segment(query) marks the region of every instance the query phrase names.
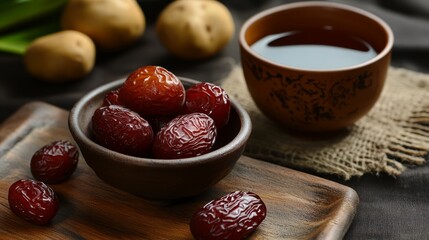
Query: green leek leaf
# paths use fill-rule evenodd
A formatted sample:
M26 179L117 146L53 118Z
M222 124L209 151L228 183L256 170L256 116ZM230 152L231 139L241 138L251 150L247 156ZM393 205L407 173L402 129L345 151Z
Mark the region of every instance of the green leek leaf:
M62 7L66 4L67 0L0 0L0 51L16 54L24 54L28 46L34 39L60 30L60 25L59 23Z
M29 21L49 14L61 10L67 1L68 0L0 0L0 31L8 30L18 25Z
M60 30L59 22L52 22L47 24L36 26L28 29L24 29L20 31L10 33L0 36L0 51L7 52L15 54L23 55L28 47L34 39Z

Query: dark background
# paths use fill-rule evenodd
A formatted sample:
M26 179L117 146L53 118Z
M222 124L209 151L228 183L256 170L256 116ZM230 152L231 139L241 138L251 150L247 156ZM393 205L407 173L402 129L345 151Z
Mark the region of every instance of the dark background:
M240 62L237 38L240 27L251 15L268 8L293 1L268 0L226 0L222 1L232 12L236 26L235 37L223 51L214 57L204 61L188 62L172 57L159 42L154 31L154 23L159 12L169 1L161 0L140 0L147 22L147 27L143 38L133 46L116 54L98 55L95 68L90 75L80 81L60 84L50 84L33 79L26 73L21 57L0 52L0 122L4 120L25 103L37 100L47 102L65 109L70 109L78 99L90 90L100 85L126 76L137 67L148 65L161 65L180 76L193 78L202 81L216 82L228 75L229 71ZM388 176L366 176L345 182L332 176L322 176L351 187L357 191L360 201L357 214L344 239L429 239L429 167L426 163L424 166L409 169L399 177L395 178ZM390 25L395 36L391 65L429 74L429 1L425 0L348 0L346 1L336 1L356 6L378 15Z

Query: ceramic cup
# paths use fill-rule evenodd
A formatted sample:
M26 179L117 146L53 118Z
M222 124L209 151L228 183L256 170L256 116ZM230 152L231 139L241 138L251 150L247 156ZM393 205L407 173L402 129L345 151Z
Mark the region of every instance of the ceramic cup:
M310 132L322 132L338 130L352 125L369 111L378 100L383 88L390 62L394 36L389 26L381 19L373 14L355 7L337 3L311 1L286 4L269 9L259 13L248 19L243 25L240 32L239 39L242 68L248 89L254 101L260 110L269 118L289 129ZM273 61L267 56L256 52L252 47L257 41L269 35L291 32L310 32L310 38L295 39L297 44L307 44L317 38L320 43L337 41L333 34L315 34L311 35L312 31L321 32L332 31L339 34L361 40L370 46L375 51L374 56L367 60L353 65L324 69L291 66ZM325 60L343 61L327 54ZM285 53L284 58L294 58Z

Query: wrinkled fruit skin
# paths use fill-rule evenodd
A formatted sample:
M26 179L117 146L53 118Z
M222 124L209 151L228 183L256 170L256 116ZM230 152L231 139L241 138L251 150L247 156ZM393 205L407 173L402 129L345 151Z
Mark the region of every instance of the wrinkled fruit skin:
M45 225L50 222L52 218L54 218L58 211L59 205L59 201L52 189L44 183L39 181L29 180L22 179L12 184L9 189L8 196L8 200L11 211L18 216L31 223L39 225Z
M38 180L46 183L50 183L54 184L62 182L67 181L76 169L78 162L79 157L79 153L77 147L69 141L65 140L58 140L44 146L38 150L34 153L31 159L31 172L34 178Z
M259 225L266 217L266 206L259 196L251 192L235 191L215 200L212 200L203 207L196 211L191 220L190 225L191 232L195 239L200 240L220 240L224 239L233 240L239 240L244 239L254 232Z
M119 100L119 89L115 89L117 90L112 90L105 94L105 96L103 100L103 106L116 105L122 105Z
M186 113L197 112L201 112L206 114L210 116L215 122L218 129L222 128L224 126L228 123L230 114L231 105L229 97L223 88L211 83L203 82L204 83L199 83L191 87L186 91L186 95L185 106L184 108Z
M183 85L179 79L175 75L164 68L159 66L146 66L137 69L132 73L130 74L119 91L119 100L124 106L138 113L143 117L158 115L171 115L180 111L183 106L185 99L185 90Z
M109 106L104 106L97 109L92 116L92 129L95 138L98 143L107 148L124 154L135 156L145 156L151 149L153 138L153 132L151 127L147 121L135 112L123 107L115 105L111 105Z
M173 119L158 132L154 140L153 149L153 154L155 158L164 159L172 159L192 157L201 155L210 151L216 139L217 131L213 119L203 113L192 113L190 114L181 115Z

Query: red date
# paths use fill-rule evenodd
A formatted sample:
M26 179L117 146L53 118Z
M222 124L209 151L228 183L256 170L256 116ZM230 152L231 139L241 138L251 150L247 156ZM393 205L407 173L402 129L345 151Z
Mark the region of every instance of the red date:
M266 217L266 206L259 196L251 192L235 191L215 200L211 201L195 212L190 223L190 230L195 239L200 240L219 240L223 239L234 240L239 240L244 239L252 234L255 230Z
M31 223L39 225L44 225L50 222L53 217L54 219L59 207L59 201L52 189L43 182L31 180L30 179L26 180L22 179L12 184L9 189L8 194L8 200L11 211L18 216Z
M155 158L166 159L171 159L184 158L196 156L209 152L213 146L216 138L217 132L214 121L210 117L203 113L192 113L190 114L180 115L169 122L158 132L154 140L153 147L153 154Z
M68 180L75 170L77 166L78 162L79 153L76 146L70 142L66 140L58 140L44 146L34 153L31 159L31 163L30 164L33 177L38 180L46 183L50 183L54 184L62 182Z
M211 83L203 82L195 85L189 88L186 92L186 98L184 107L184 111L188 113L195 112L201 112L206 114L210 116L215 122L217 128L220 129L228 123L230 114L231 105L229 97L225 91L220 87Z
M109 106L104 106L97 109L92 116L92 128L96 141L103 146L115 151L134 156L145 156L150 151L153 139L153 131L148 122L135 112L123 107L115 105L111 105Z
M174 114L181 110L185 100L185 90L183 85L179 79L174 74L162 67L158 66L146 66L137 69L132 73L128 77L119 91L119 101L126 107L136 112L145 117L159 115L169 115Z
M103 106L116 105L122 105L119 100L119 89L114 89L116 90L112 90L106 93L103 100Z

